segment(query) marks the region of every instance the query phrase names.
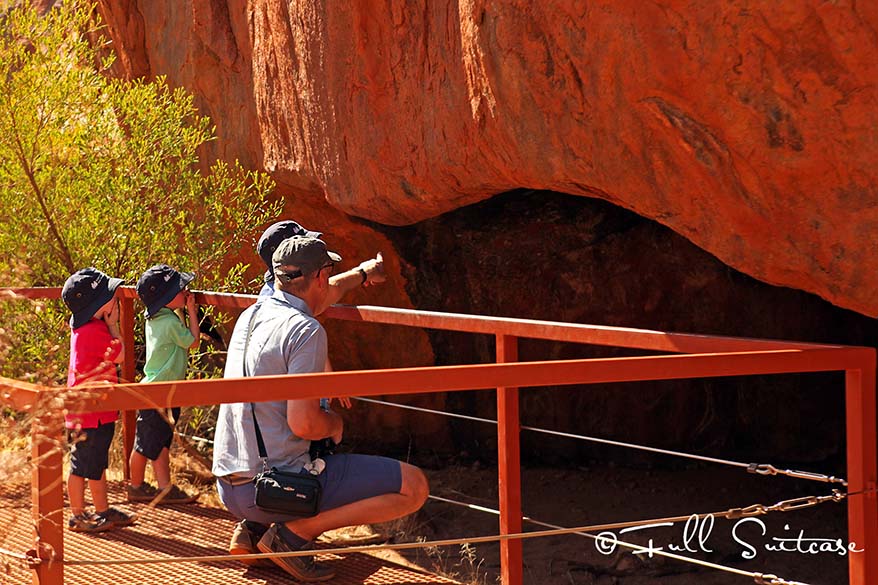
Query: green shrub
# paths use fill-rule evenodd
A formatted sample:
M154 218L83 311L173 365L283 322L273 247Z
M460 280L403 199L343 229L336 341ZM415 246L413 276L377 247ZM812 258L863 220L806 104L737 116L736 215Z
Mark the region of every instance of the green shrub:
M197 289L238 290L245 266L223 266L230 253L253 243L256 230L279 214L279 206L267 199L274 186L266 174L245 170L237 161L208 163L199 159L199 147L215 137L210 121L197 113L192 96L181 88L170 88L162 77L152 81L111 79L109 50L101 46L100 26L93 5L67 1L41 17L28 5L3 12L0 24L0 218L0 286L60 286L71 272L90 265L133 284L145 268L162 261L182 270L198 272ZM36 381L64 382L68 352L66 313L58 302L0 301L0 375Z

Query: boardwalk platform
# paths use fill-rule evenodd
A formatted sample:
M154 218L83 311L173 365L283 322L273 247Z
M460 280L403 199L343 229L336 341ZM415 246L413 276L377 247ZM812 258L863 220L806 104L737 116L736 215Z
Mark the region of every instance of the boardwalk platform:
M143 518L133 526L94 535L75 534L65 530L64 543L66 560L173 558L225 554L235 520L224 510L198 505L171 506L148 509L144 506L129 506L124 503L124 493L120 484L110 483L110 506L120 505L137 512L146 511ZM227 562L192 562L142 565L65 566L65 584L94 585L107 583L144 584L172 583L176 585L203 584L277 584L298 583L278 568L248 568L238 561L231 560ZM329 585L433 585L455 584L452 580L364 554L353 553L349 555L324 555L319 559L333 566L338 573ZM33 546L30 485L0 488L0 548L22 553ZM33 574L17 559L0 556L0 584L31 584ZM64 520L70 516L67 508Z

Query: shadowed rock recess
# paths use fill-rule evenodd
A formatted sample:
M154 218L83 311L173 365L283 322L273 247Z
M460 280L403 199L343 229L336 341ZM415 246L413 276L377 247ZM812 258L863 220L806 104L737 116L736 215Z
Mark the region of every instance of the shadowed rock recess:
M321 231L350 261L383 248L393 280L380 291L354 295L354 302L715 333L874 344L874 323L816 298L865 315L878 314L878 132L878 2L686 2L470 0L366 3L265 0L98 0L118 58L115 74L126 77L167 76L169 83L189 89L219 135L204 151L206 157L236 158L273 174L288 214ZM838 452L843 443L843 400L837 376L806 376L525 392L525 422L650 442L815 460ZM491 340L331 324L333 360L338 367L403 365L491 359ZM414 446L443 453L464 449L476 456L493 450L492 430L379 411L351 414L387 431L362 437L364 445ZM559 347L524 342L525 359L542 356L619 355L606 349ZM536 459L561 458L556 443L524 435L525 454ZM492 416L491 397L454 396L447 406ZM596 448L564 444L563 458L588 458ZM418 402L441 405L443 396L417 398ZM241 260L256 260L244 245Z
M384 228L405 262L409 296L422 309L739 336L869 345L878 343L876 321L834 306L808 293L764 284L734 270L665 227L607 203L555 193L520 190L405 228ZM786 460L818 460L844 453L844 383L842 374L804 374L551 388L522 390L521 400L523 424L663 447L679 447L760 462L764 457ZM591 459L667 463L666 456L633 456L626 451L523 432L523 451L531 460L552 462ZM492 337L434 331L429 333L438 363L492 362L495 354ZM523 361L637 355L633 350L522 340L519 351ZM463 421L450 422L459 447L474 455L494 453L495 428ZM496 403L491 392L454 393L447 397L447 409L494 419Z

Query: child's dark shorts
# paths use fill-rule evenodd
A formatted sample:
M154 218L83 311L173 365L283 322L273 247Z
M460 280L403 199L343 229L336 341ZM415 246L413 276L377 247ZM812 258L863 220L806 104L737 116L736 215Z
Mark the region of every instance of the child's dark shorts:
M108 456L115 429L115 422L102 423L96 428L92 428L77 430L69 430L68 435L68 440L70 447L70 471L72 475L92 480L100 480L108 466Z
M164 448L170 448L173 438L173 428L158 410L139 410L136 423L134 450L150 460L155 461L159 456ZM180 416L180 408L173 408L166 416L172 416L175 422Z

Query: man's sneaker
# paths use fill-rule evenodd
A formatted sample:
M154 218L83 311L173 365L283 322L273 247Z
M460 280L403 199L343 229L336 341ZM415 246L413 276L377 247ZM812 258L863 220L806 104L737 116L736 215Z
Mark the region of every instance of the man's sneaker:
M129 526L135 523L137 519L137 514L130 514L115 508L111 507L105 511L97 514L97 517L104 519L112 527L124 527Z
M272 558L272 562L291 575L299 581L310 582L331 580L335 575L335 571L330 567L317 563L312 556ZM257 544L258 549L264 553L279 553L310 549L311 545L308 543L302 547L293 546L286 542L278 532L279 524L273 524Z
M235 525L229 547L229 553L232 555L240 555L257 554L260 552L256 547L254 543L259 540L266 531L266 528L262 525L244 520ZM240 561L249 566L259 567L274 566L274 563L267 559L248 559Z
M68 529L73 532L92 533L104 532L113 528L113 523L109 521L105 518L85 511L82 515L73 515L68 522Z
M127 486L127 499L129 503L144 502L150 502L158 495L159 491L152 485L144 481L140 486L135 487L131 485Z
M195 502L198 498L198 494L191 495L185 492L173 484L166 488L167 492L163 495L160 494L165 490L159 490L159 499L156 503L156 505L186 504Z

